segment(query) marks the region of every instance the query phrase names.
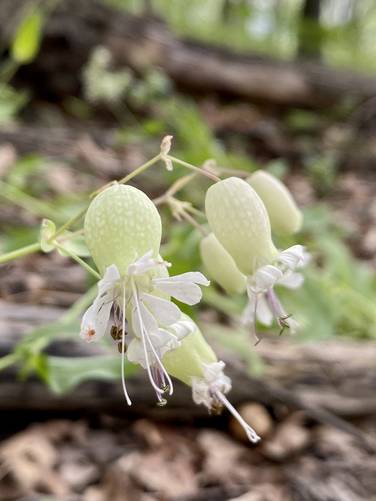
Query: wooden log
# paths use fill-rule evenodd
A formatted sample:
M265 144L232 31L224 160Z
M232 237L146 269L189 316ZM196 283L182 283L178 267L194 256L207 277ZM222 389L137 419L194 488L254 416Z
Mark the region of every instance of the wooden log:
M60 3L48 20L40 53L33 63L21 69L18 75L18 81L33 87L35 94L54 99L68 95L78 95L81 87L81 72L95 46L103 45L109 48L113 56L115 65L129 65L138 72L151 65L162 68L173 81L192 92L209 92L242 99L266 101L280 105L325 106L336 104L342 97L350 95L362 99L370 98L376 95L376 79L347 70L340 70L315 62L288 62L255 55L243 55L216 47L178 38L158 19L147 17L137 17L114 9L93 0L66 0ZM0 7L0 19L7 19L0 27L0 39L9 40L11 29L19 18L24 1L2 0Z

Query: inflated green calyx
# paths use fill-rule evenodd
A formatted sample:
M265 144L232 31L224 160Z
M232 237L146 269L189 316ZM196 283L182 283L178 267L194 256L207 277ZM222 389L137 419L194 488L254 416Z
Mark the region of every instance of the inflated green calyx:
M155 206L145 193L134 187L127 185L120 185L116 183L96 196L90 205L86 214L84 226L86 243L99 270L102 274L108 266L115 264L121 275L125 274L129 265L150 251L157 257L161 240L161 219Z

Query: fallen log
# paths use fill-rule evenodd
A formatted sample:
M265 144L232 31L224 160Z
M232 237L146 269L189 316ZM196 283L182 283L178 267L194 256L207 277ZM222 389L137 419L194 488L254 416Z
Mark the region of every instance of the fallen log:
M216 93L241 99L266 101L280 105L324 106L333 105L345 96L352 96L363 100L376 96L376 79L347 70L340 70L315 62L288 62L255 55L244 55L216 47L177 38L160 20L150 17L137 17L92 0L66 0L60 3L50 17L44 31L44 37L40 52L34 62L21 69L17 81L32 87L35 94L53 99L68 95L77 95L81 88L81 72L95 46L104 45L111 51L116 66L128 65L138 72L152 65L161 68L178 85L194 93ZM24 1L2 0L0 7L0 19L8 21L1 23L0 40L7 41L20 15Z

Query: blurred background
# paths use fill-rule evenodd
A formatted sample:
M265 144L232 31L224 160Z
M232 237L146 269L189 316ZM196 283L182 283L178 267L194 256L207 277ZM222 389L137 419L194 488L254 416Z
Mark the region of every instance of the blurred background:
M193 405L189 389L178 385L167 407L158 409L144 375L129 368L129 388L135 405L126 408L119 381L120 363L113 346L87 347L78 338L80 317L95 293L95 281L80 266L56 252L34 253L0 266L0 500L109 500L370 501L376 498L375 422L376 346L376 4L370 0L0 0L0 254L37 242L41 218L47 217L60 225L87 205L88 194L110 180L122 177L158 153L162 136L173 134L173 155L198 166L211 159L229 174L266 169L287 184L304 213L304 228L296 238L275 239L280 249L302 242L314 256L305 273L305 283L298 292L280 290L281 298L303 328L295 337L260 327L261 342L254 348L237 320L246 302L243 296L227 296L216 286L206 289L201 307L188 311L227 364L233 383L231 401L264 438L259 446L250 445L228 415L208 416L204 408ZM164 226L162 256L173 263L172 274L203 268L198 251L201 234L185 221L176 222L167 207L160 208ZM187 171L177 165L172 173L156 165L132 182L155 199ZM208 181L196 178L177 195L201 210ZM81 233L72 243L76 253L87 255Z

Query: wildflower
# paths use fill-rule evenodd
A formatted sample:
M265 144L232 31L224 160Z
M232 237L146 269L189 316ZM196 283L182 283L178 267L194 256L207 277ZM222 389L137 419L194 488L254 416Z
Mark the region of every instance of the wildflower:
M244 429L250 441L256 443L261 439L252 428L247 424L228 400L225 395L231 390L231 381L229 377L225 375L223 371L225 367L224 362L218 360L214 352L205 340L198 327L189 320L194 326L194 331L183 339L179 347L173 351L167 352L163 359L163 362L169 374L185 383L192 388L192 396L195 403L205 405L211 413L218 413L222 411L223 407L226 407Z
M264 277L272 277L273 286L282 286L294 290L300 288L304 281L304 276L298 271L293 271L287 267L284 274L281 270L276 271L272 266L268 265L257 271L247 289L249 300L242 316L242 324L249 325L253 328L253 333L257 339L255 328L256 319L262 324L266 326L270 326L275 318L281 329L280 334L285 328L289 328L292 335L296 332L299 326L298 324L285 310L273 288L269 286L270 282ZM295 266L295 269L299 270L308 264L310 256L307 252L303 251L302 257ZM296 252L300 251L297 248Z
M278 179L266 171L258 170L245 180L252 186L262 200L267 210L273 232L283 235L290 235L298 232L301 228L303 220L302 212L298 208L292 195L285 185Z
M200 248L201 258L206 269L210 277L214 279L228 294L236 293L243 293L246 289L246 277L237 267L233 258L220 243L214 234L212 233L203 238L200 243Z
M238 178L232 177L212 185L207 192L205 204L207 217L211 228L218 240L233 258L239 270L247 276L247 292L249 300L246 317L252 320L252 331L256 338L255 321L258 315L266 318L266 308L263 299L267 300L268 306L283 331L284 328L296 329L296 323L284 310L274 290L275 285L301 280L294 273L295 269L303 264L305 254L304 247L300 245L295 245L281 252L276 249L272 240L270 222L265 206L253 188L248 183Z
M109 332L117 343L121 352L122 369L122 384L127 404L132 404L126 389L124 375L125 354L129 361L140 364L147 372L160 404L164 404L166 400L161 396L167 391L172 394L173 386L169 375L161 360L166 353L179 347L182 339L193 331L193 326L181 318L182 314L177 305L170 300L170 296L189 305L199 302L202 294L199 285L209 286L207 279L199 272L189 272L169 278L168 265L158 254L161 237L161 226L160 217L154 205L144 193L134 187L115 184L101 193L94 199L87 212L85 220L85 236L92 256L103 276L98 283L98 295L83 317L81 327L81 337L90 342L97 341Z

